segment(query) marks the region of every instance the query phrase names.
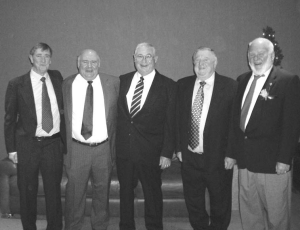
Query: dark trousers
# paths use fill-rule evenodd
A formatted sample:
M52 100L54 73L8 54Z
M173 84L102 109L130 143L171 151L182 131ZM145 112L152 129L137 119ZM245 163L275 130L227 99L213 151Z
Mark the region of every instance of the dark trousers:
M147 230L159 230L163 229L162 218L162 212L163 208L162 201L162 192L161 187L162 183L161 178L161 173L162 171L159 166L150 165L146 165L142 163L134 162L132 160L117 158L117 170L120 187L120 230L135 230L134 213L134 189L137 185L139 179L142 185L145 202L145 222Z
M55 139L39 141L31 140L27 144L26 142L27 147L26 151L32 151L27 155L31 157L24 162L19 162L17 167L18 185L20 193L20 211L22 224L24 230L36 230L37 204L38 182L39 172L41 172L45 196L46 206L47 230L61 230L63 226L62 220L61 190L60 185L62 177L63 159L63 155L61 152L61 141L60 137ZM17 151L18 156L23 153L21 151Z
M226 230L230 224L231 214L231 204L232 199L231 195L233 170L220 169L219 171L207 172L204 169L203 155L190 152L184 156L184 159L182 165L182 176L185 200L189 215L189 219L192 227L196 230ZM207 212L205 206L205 190L208 189L210 200L210 216Z

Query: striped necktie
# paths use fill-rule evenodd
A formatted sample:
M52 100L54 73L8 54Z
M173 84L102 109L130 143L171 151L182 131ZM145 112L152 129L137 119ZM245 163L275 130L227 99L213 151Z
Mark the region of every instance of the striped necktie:
M139 81L138 82L136 86L132 100L130 111L130 115L132 118L137 114L140 109L142 93L143 93L144 84L143 80L144 80L143 76L141 76Z
M189 140L189 146L194 150L199 144L199 136L200 136L199 132L200 122L203 106L204 98L204 94L203 90L204 86L206 83L205 81L201 81L200 84L200 86L198 90L195 98L193 103L191 117L191 122Z

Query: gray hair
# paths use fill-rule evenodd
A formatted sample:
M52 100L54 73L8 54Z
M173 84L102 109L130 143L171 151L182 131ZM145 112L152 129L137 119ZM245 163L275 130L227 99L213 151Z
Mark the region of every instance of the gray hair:
M153 51L153 55L156 56L156 51L155 47L151 44L146 42L145 42L138 44L136 47L136 48L134 52L134 56L136 54L138 49L141 47L147 47L152 49Z
M192 59L193 57L193 63L195 60L196 56L199 51L205 50L210 51L213 55L215 59L215 61L217 61L217 57L214 50L211 48L203 46L201 46L198 48L197 49L194 53Z
M30 54L32 57L37 49L41 49L43 51L48 50L50 53L51 58L52 56L52 50L50 46L45 43L39 42L41 43L38 43L34 46L32 47L30 51Z

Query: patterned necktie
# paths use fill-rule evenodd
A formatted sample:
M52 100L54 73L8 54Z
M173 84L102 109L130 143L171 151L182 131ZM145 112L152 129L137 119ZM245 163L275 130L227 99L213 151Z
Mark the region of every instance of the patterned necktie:
M132 100L130 111L130 114L132 118L137 114L140 109L142 93L143 93L144 84L143 80L144 80L143 76L141 76L139 81L138 82L136 86Z
M50 133L50 132L53 128L53 118L52 114L51 107L50 99L48 93L46 82L45 83L46 78L42 76L41 80L43 85L42 86L42 128L45 132Z
M93 81L88 81L88 86L87 86L85 102L84 107L83 118L82 123L81 134L84 138L85 140L89 139L92 135L93 127L93 87L92 85Z
M199 132L200 122L202 111L204 99L204 93L203 89L206 82L201 80L200 85L193 103L191 117L191 123L189 139L189 146L193 149L195 149L199 144Z
M254 75L254 80L253 80L247 95L244 102L241 112L240 125L241 130L244 131L245 131L245 126L247 115L248 114L251 103L257 80L261 77L265 76L263 75Z

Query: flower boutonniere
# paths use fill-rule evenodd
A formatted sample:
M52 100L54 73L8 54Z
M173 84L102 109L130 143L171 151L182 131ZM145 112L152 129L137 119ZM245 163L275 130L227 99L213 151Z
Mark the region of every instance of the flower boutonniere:
M260 93L260 96L265 100L270 99L270 100L275 98L275 97L270 95L269 93L272 85L272 83L270 83L268 88L262 89Z

